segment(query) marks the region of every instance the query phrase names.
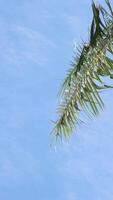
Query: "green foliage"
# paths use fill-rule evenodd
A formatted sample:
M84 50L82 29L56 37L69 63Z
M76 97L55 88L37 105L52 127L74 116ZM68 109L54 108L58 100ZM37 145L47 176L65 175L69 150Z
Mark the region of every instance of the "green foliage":
M104 89L112 88L112 86L108 85L103 82L103 77L113 78L113 60L111 59L113 54L113 12L109 0L106 0L106 4L108 5L108 12L101 6L97 6L93 1L92 5L93 17L90 30L90 37L88 45L85 43L77 49L78 51L73 61L61 88L60 93L60 98L62 102L58 109L58 113L59 115L58 119L55 123L54 132L56 136L65 137L70 136L70 134L79 122L80 122L79 115L80 112L85 112L89 116L98 116L100 109L104 109L104 104L102 100L100 95L100 91Z

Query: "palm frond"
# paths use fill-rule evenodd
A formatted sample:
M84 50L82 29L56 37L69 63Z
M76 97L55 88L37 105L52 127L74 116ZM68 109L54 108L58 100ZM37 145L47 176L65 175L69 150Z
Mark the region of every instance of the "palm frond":
M71 67L68 72L60 91L60 98L63 103L59 106L58 111L59 117L55 124L54 130L55 136L65 137L70 136L70 134L79 122L80 122L79 115L80 112L84 112L88 115L97 116L100 110L104 108L104 104L101 98L100 93L101 90L111 88L113 87L103 82L103 75L113 79L113 60L110 55L109 57L108 50L112 56L113 54L113 21L112 8L109 1L106 0L106 2L110 11L110 15L102 6L96 6L94 2L92 3L93 17L90 32L90 39L87 45L84 42L83 46L78 48L77 56L74 57L74 61L72 62Z

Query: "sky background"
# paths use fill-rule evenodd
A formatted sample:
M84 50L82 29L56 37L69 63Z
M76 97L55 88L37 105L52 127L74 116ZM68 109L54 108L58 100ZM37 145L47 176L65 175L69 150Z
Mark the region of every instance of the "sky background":
M85 0L80 1L72 0L0 0L0 199L3 200L61 200L100 200L113 199L113 102L113 91L110 90L103 93L103 98L106 105L105 110L101 113L99 117L80 126L75 133L71 137L69 141L62 144L54 145L53 141L54 137L50 137L50 133L53 127L51 120L56 119L57 95L58 89L69 67L73 54L74 43L78 44L81 43L82 39L87 41L88 37L88 31L91 21L91 0ZM98 1L104 5L104 0ZM49 145L52 143L52 147Z

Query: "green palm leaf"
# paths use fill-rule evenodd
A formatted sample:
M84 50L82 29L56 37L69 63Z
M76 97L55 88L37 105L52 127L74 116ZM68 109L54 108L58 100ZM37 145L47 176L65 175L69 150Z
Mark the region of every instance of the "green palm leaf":
M113 86L110 86L103 82L103 77L106 76L113 79L113 62L112 58L113 52L113 15L112 8L109 1L107 0L106 2L110 11L106 11L102 6L98 6L98 8L94 2L92 4L93 18L90 30L90 39L88 44L84 44L78 48L77 56L75 56L70 68L64 81L62 87L60 91L60 98L62 102L58 109L58 114L59 116L55 124L54 130L55 136L65 137L70 136L70 134L79 122L80 122L79 113L84 112L89 116L97 116L100 110L104 108L104 104L102 100L100 95L100 91L104 89L112 88ZM110 52L110 56L109 53L107 53Z

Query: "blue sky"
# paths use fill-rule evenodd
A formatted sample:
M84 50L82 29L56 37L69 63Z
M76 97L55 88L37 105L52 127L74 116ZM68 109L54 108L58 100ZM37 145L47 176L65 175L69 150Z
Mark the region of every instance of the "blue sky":
M79 44L83 39L87 39L88 30L91 20L91 0L85 0L80 1L74 0L31 0L9 0L0 0L0 199L5 200L32 200L81 200L85 199L100 200L113 199L113 106L112 101L113 93L112 89L103 93L103 98L106 104L105 110L101 113L99 117L88 122L87 124L81 125L68 142L65 142L61 145L50 146L51 141L50 132L53 126L51 120L54 120L56 115L57 97L58 89L66 73L73 55L73 43ZM98 1L104 5L104 0Z

